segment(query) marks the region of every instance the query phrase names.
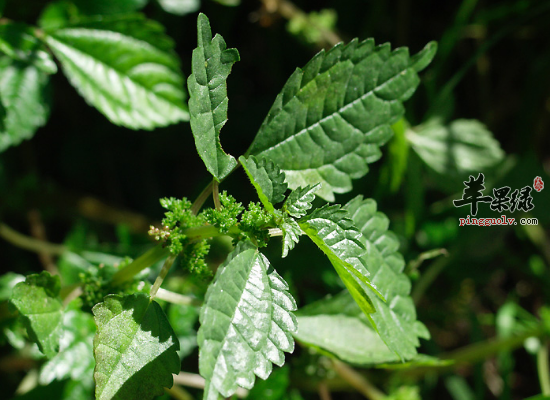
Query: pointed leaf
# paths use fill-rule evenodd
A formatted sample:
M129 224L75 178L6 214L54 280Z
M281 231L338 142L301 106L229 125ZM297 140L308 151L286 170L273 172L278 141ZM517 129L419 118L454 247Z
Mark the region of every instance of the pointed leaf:
M386 300L386 303L375 297L372 299L375 306L376 312L368 316L381 337L389 348L400 356L402 360L412 359L417 353L416 349L419 345L418 337L429 338L429 333L422 323L416 320L416 311L412 299L409 295L411 286L409 279L403 272L405 264L402 255L398 252L399 242L392 232L388 231L389 220L383 213L376 211L376 202L371 199L364 200L359 196L349 202L344 208L349 211L355 225L361 230L367 251L362 257L362 261L372 276L372 283L376 285Z
M208 18L202 12L198 17L197 23L198 47L193 51L192 64L192 73L188 79L188 88L190 96L189 107L191 118L190 122L198 152L210 173L219 181L226 177L238 163L234 158L223 151L219 138L220 131L227 121L228 100L227 95L226 81L231 71L232 65L239 60L239 52L235 49L227 49L224 39L218 34L213 38Z
M309 185L304 188L299 187L292 191L285 202L283 208L287 213L296 218L300 218L307 214L307 211L312 208L312 203L315 198L315 193L320 189L321 185L319 184L312 185L314 186Z
M285 218L281 226L283 234L283 245L282 258L285 258L288 254L288 252L294 248L295 244L299 242L299 238L302 233L301 228L295 220L291 218Z
M5 57L0 57L0 100L5 109L4 128L0 130L0 152L11 146L17 145L25 139L30 139L35 133L37 129L45 124L49 115L48 92L48 86L49 78L47 74L35 66Z
M296 303L289 293L287 284L271 267L267 259L249 242L241 242L218 270L214 281L209 288L200 315L201 326L198 332L199 354L199 371L206 380L204 399L217 400L220 394L229 398L240 386L250 389L254 384L255 374L265 380L271 372L273 363L282 367L284 361L284 352L293 352L294 342L291 334L296 331L296 319L292 313L296 308Z
M417 71L426 63L422 60L411 59L407 48L398 48L392 52L388 44L375 46L372 39L361 42L354 40L347 45L339 44L327 52L321 51L302 69L297 69L287 82L275 101L247 154L270 159L277 163L286 174L286 179L291 189L310 184L323 183L318 195L326 200L334 201L334 193L345 193L352 189L351 179L360 178L368 172L368 165L381 157L379 147L388 141L392 135L391 124L395 123L404 113L403 102L413 94L419 82Z
M273 214L274 210L273 204L276 204L284 200L284 195L288 187L285 181L285 176L274 163L265 159L257 160L253 155L247 159L243 157L238 158L242 165L251 182L255 188L262 203L267 211Z
M77 26L66 27L52 32L47 38L47 42L60 62L70 82L89 103L101 112L113 123L134 129L151 129L189 119L188 109L184 103L185 95L178 57L173 50L174 44L164 33L163 27L139 14L114 16L82 22Z
M13 289L10 304L18 310L31 340L37 344L41 352L45 354L48 358L52 358L59 350L59 342L63 329L63 306L59 297L60 287L60 280L58 276L51 276L48 272L44 271L42 273L27 276L26 280L17 284Z
M310 238L328 257L340 277L362 310L367 314L375 311L372 301L367 293L368 288L378 295L378 291L368 278L369 273L362 263L361 258L365 252L365 248L362 242L362 235L353 225L346 210L341 209L339 205L326 205L299 221L300 227Z
M94 306L93 311L98 331L94 339L94 355L96 362L94 377L96 384L96 400L127 400L138 399L149 400L164 393L163 387L171 387L173 383L172 374L177 374L180 370L180 360L177 354L179 343L164 313L158 304L144 294L136 294L128 296L108 295L103 302Z

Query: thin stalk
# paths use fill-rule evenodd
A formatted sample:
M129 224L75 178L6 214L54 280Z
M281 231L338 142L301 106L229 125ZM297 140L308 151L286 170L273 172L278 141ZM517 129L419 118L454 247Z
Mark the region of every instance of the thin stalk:
M1 237L12 244L23 249L38 253L54 255L60 255L64 253L68 250L65 246L51 243L33 238L22 234L14 230L5 224L0 222L0 237Z
M156 294L156 298L169 302L173 304L186 305L199 305L201 304L200 300L190 296L187 296L160 288L159 288Z
M174 376L174 383L180 385L200 389L204 389L205 385L205 379L201 376L197 374L190 373L184 372L180 372L179 374ZM237 397L242 398L246 397L248 394L248 390L242 388L238 388L235 394Z
M537 368L542 394L546 396L550 396L550 379L549 356L549 345L546 341L540 348L537 354Z
M364 395L367 399L374 400L382 400L386 399L386 395L368 381L365 377L349 366L337 360L333 360L334 369L338 374L343 379L347 382L359 392Z
M219 184L217 181L213 180L213 199L215 207L215 208L217 211L221 210L221 205L219 197Z
M213 182L215 181L211 181L203 190L197 198L193 203L191 208L191 212L195 215L197 215L204 203L208 198L212 192L213 188Z
M164 388L165 392L171 396L173 398L177 400L193 400L193 398L189 392L188 392L180 386L173 385L172 388L168 389L169 388Z
M154 299L162 283L166 277L171 267L175 260L176 256L172 255L170 255L166 260L163 266L150 291L150 297L151 301Z
M142 255L129 264L114 275L112 281L115 286L133 278L137 274L146 268L147 268L166 257L169 253L168 249L163 247L159 244Z
M437 277L445 268L449 263L452 257L444 257L436 260L432 263L420 277L414 286L412 291L411 296L416 305L420 300L423 296L425 292Z

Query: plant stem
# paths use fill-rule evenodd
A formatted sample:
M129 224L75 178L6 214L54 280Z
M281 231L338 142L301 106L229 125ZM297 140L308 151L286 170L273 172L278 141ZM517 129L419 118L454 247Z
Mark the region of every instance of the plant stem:
M319 396L321 400L332 400L332 398L330 392L330 391L326 382L323 381L319 383Z
M51 243L36 239L22 234L14 230L5 224L0 222L0 236L7 241L16 246L33 252L54 255L60 255L67 251L66 246Z
M365 377L349 366L337 360L333 360L333 365L335 370L341 377L359 392L364 395L367 399L374 400L384 400L387 396L368 381Z
M176 257L177 256L171 255L166 259L166 260L163 266L150 291L150 297L151 301L154 299L162 283L166 277Z
M115 286L122 283L133 278L137 274L146 268L147 268L166 257L169 253L168 249L159 244L148 251L139 257L122 269L116 273L113 277L112 281Z
M171 396L173 398L177 400L193 400L193 397L186 390L179 386L173 385L172 388L168 389L169 388L164 388L165 392Z
M452 257L448 257L440 258L434 261L426 270L420 277L414 286L412 291L411 296L415 304L418 304L425 292L428 288L449 263Z
M178 375L174 375L174 383L180 385L200 389L204 389L205 385L205 379L201 376L197 374L189 373L181 371ZM248 390L242 388L238 388L235 394L237 397L242 398L246 397L248 394Z
M219 197L219 183L215 180L214 179L212 184L213 190L213 199L215 207L215 208L217 211L221 210L221 205Z
M186 305L199 305L201 304L200 300L190 296L181 295L181 294L166 290L162 288L159 288L156 294L156 298L169 302L173 304Z
M537 367L541 388L542 394L546 396L550 396L550 379L549 356L549 345L547 340L544 344L542 344L537 354Z
M205 201L206 201L212 192L213 188L213 185L214 181L211 181L203 190L197 198L193 203L191 208L191 212L195 215L197 215Z

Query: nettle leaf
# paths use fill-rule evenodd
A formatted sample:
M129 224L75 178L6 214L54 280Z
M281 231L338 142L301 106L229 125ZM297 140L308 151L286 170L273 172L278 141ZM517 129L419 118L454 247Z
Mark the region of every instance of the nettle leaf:
M250 389L254 385L255 375L263 379L267 378L271 372L273 363L280 366L284 365L284 352L292 352L294 348L292 333L296 331L296 319L292 313L296 308L296 302L288 292L288 285L273 269L266 258L250 242L240 242L218 271L214 281L208 289L200 317L201 326L198 332L199 354L199 371L206 380L204 399L217 400L220 394L227 398L236 392L238 386Z
M325 205L299 221L299 225L303 231L327 256L338 274L364 313L369 314L375 312L373 303L368 293L369 289L379 295L378 289L369 281L369 273L363 264L361 259L365 252L365 248L361 233L354 227L347 211L340 208L340 205Z
M53 276L44 270L42 273L38 274L29 275L24 282L19 283L13 288L10 300L11 305L18 310L31 340L37 344L40 351L49 358L54 357L59 350L59 342L63 329L63 305L59 297L60 287L60 280L58 276Z
M386 303L373 295L372 299L377 312L368 315L375 328L388 347L404 360L412 359L417 353L416 348L420 345L419 338L429 338L429 333L426 328L421 322L416 320L416 310L412 299L409 295L411 287L409 279L403 272L405 264L403 257L398 251L399 242L396 236L388 230L389 220L383 213L377 211L376 201L370 199L364 200L359 196L347 203L344 208L349 212L355 225L361 230L367 252L362 257L362 261L372 275L372 283L376 285L386 300Z
M89 103L100 111L113 123L134 129L151 129L190 119L187 108L184 103L185 95L178 57L173 50L174 45L172 40L164 34L164 29L161 25L138 14L115 16L81 22L76 26L66 27L53 31L47 38L47 42L60 62L70 82Z
M105 297L105 301L94 306L93 311L97 328L97 333L94 339L94 355L96 362L94 377L96 384L96 400L151 399L164 393L163 387L171 387L173 383L172 375L180 372L180 360L177 354L179 343L164 313L158 304L144 294L134 294L128 296L110 295Z
M0 302L8 300L11 296L13 288L19 283L25 281L25 277L23 275L17 274L13 272L8 272L0 277Z
M48 89L49 77L44 71L33 65L14 60L7 57L0 57L0 100L5 110L4 127L0 131L0 152L11 146L17 145L25 139L30 139L35 133L37 129L45 124L48 118L50 110L48 102Z
M347 45L339 44L327 52L321 51L302 69L298 68L288 80L268 114L247 154L270 159L277 163L284 172L290 188L304 187L309 184L322 183L318 196L334 202L334 193L345 193L352 189L352 180L364 176L368 171L368 165L381 157L380 147L392 137L391 125L400 119L404 112L403 102L413 94L419 82L417 73L434 54L425 50L420 58L411 58L407 48L401 48L391 51L389 44L376 46L371 38L362 42L355 39ZM436 46L432 42L427 48L432 49Z
M478 121L461 119L453 121L448 125L443 125L440 120L436 119L414 129L407 130L406 136L415 151L426 164L438 173L447 176L463 176L475 172L483 172L501 162L505 155L498 142L484 125Z
M42 71L48 74L52 74L57 72L57 67L52 57L47 51L42 42L35 37L33 29L25 24L19 23L7 23L0 26L0 52L2 52L14 60L20 61L24 63L33 65Z
M72 309L64 313L64 321L63 319L64 332L60 342L60 351L50 360L41 366L39 377L39 383L42 385L47 385L56 380L60 381L69 378L76 381L80 381L85 387L93 388L93 371L95 363L93 356L93 339L96 329L93 318L90 314L82 311Z
M283 205L283 209L289 214L294 217L300 218L307 214L307 211L312 208L312 203L315 198L315 194L320 188L322 184L317 184L313 185L309 185L304 188L299 187L292 191Z
M281 229L283 233L283 243L282 258L285 258L290 250L292 250L299 241L299 238L302 233L302 231L298 223L294 219L290 218L285 218L281 225Z
M268 212L274 213L274 205L284 200L286 191L288 187L285 181L285 176L277 166L271 161L264 159L258 160L256 157L252 156L247 159L241 156L239 160L250 180L257 192L260 200Z
M235 62L239 61L239 52L235 49L227 49L224 39L218 34L213 38L208 18L202 12L198 17L197 23L198 47L193 51L192 62L192 73L188 78L190 121L198 152L210 173L219 181L226 177L238 163L234 158L223 151L219 138L220 131L227 121L228 99L227 94L226 81Z

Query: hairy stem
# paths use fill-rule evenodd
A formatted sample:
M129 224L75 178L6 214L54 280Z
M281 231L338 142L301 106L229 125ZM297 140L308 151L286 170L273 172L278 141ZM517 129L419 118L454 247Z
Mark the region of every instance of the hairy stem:
M189 394L186 390L179 386L174 385L172 388L168 389L169 388L164 388L165 392L171 396L173 398L177 400L193 400L193 398L190 393Z
M133 278L137 274L146 268L147 268L166 257L170 251L159 244L142 255L129 264L114 275L112 280L113 284L117 285L122 283Z
M172 255L170 255L166 260L163 266L150 291L150 297L151 301L155 298L160 287L162 283L166 277L171 267L175 260L176 256Z
M542 344L537 354L537 367L542 394L546 396L550 396L550 379L549 356L549 345L548 340L546 343Z
M333 362L334 370L347 382L359 392L367 398L371 400L384 400L386 397L386 395L373 385L362 375L348 365L334 359Z
M0 236L7 241L16 246L27 250L41 254L60 255L67 251L66 246L51 243L36 239L22 234L14 230L5 224L0 222Z

